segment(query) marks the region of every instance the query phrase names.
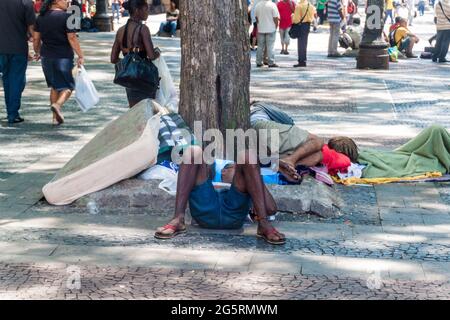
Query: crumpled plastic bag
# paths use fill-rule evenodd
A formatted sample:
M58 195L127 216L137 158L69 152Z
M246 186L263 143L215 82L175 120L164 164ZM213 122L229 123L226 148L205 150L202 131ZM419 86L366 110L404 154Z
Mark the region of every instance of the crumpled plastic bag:
M80 66L76 72L75 87L75 98L80 108L84 112L86 112L97 105L99 102L99 95L94 85L84 67L85 66Z
M176 194L177 184L177 174L174 170L162 165L155 165L146 170L139 175L138 178L144 180L162 180L158 187L162 190L168 193L173 196L177 195Z
M152 62L158 68L160 79L160 87L156 94L156 101L163 107L167 108L171 112L178 113L178 109L179 99L176 89L167 64L162 56Z

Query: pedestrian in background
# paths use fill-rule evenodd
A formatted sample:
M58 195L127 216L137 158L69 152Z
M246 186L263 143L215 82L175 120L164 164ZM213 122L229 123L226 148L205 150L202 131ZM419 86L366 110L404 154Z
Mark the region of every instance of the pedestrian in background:
M29 37L33 36L33 27L36 17L32 0L0 0L0 70L2 76L8 124L16 124L24 121L19 112L21 105L22 94L26 84L26 73L29 55L28 43Z
M323 24L326 19L326 5L328 0L317 0L316 6L317 12L317 14L319 18L319 25L323 25Z
M180 13L176 3L173 1L171 1L169 10L166 13L166 20L165 22L161 22L158 34L159 35L163 34L165 32L170 33L171 37L175 37L176 35L178 24L179 17Z
M449 61L446 58L449 49L450 39L450 0L441 0L436 4L435 9L437 35L435 47L432 59L433 62L445 63Z
M309 37L310 29L311 24L317 16L316 9L314 5L307 0L302 0L296 5L293 19L293 24L299 24L299 32L297 40L298 54L298 64L294 65L294 67L306 67L308 38Z
M115 16L116 18L117 23L121 22L120 21L120 17L121 1L119 0L112 0L111 6L112 12L112 14L113 20Z
M119 62L121 52L124 57L138 48L138 53L143 59L154 60L160 57L160 53L159 49L154 48L149 28L142 22L147 21L149 14L149 8L147 0L130 0L124 3L124 8L130 12L130 18L125 26L122 26L118 31L111 52L111 63L116 64ZM155 95L137 88L126 88L126 92L130 109L144 99L155 99Z
M341 0L328 0L328 19L330 26L330 33L328 47L328 57L333 58L337 57L341 57L338 51L338 43L339 39L341 22L345 20L345 16L342 5Z
M290 39L289 32L291 28L292 24L292 16L295 10L295 3L291 0L280 0L277 5L280 17L279 29L282 48L280 54L289 55L288 48L290 43Z
M36 60L40 59L47 84L50 89L50 109L53 114L53 123L59 125L64 123L64 117L62 113L63 106L70 97L75 87L75 83L72 71L74 64L74 50L78 56L77 65L80 66L84 64L84 56L79 43L76 33L76 27L71 28L68 24L70 14L66 12L68 7L67 0L45 0L41 9L40 14L36 22L34 41L35 56Z
M393 0L385 0L385 23L389 17L390 19L390 23L393 24L394 24L394 4Z
M263 67L264 48L267 52L268 62L269 67L279 67L275 63L274 47L276 38L276 32L278 27L279 21L279 14L278 9L275 3L270 0L261 0L257 5L255 9L255 16L257 21L258 27L258 37L257 35L258 45L256 63L257 67Z

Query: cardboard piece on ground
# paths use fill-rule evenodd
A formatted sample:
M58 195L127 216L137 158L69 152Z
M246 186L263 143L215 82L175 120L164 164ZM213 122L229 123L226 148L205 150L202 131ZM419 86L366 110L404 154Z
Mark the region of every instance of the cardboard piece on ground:
M158 109L156 103L150 100L144 100L120 117L109 124L76 154L56 175L43 189L43 194L49 203L55 205L64 205L69 204L83 196L106 188L122 180L132 177L147 168L156 163L159 145L158 135L160 114L153 116L153 109Z

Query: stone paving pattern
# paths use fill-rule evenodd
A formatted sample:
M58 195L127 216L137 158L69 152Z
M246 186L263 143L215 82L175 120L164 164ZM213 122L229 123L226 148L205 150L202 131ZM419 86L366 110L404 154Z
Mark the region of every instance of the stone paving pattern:
M242 298L257 299L448 299L450 295L450 183L412 183L378 186L334 186L343 201L342 216L325 219L313 215L280 213L275 224L289 239L284 247L269 246L255 238L256 225L248 224L242 230L226 231L203 230L191 225L188 234L170 241L156 241L152 236L156 228L166 222L168 213L128 212L100 212L75 206L52 207L41 201L41 188L78 150L109 122L127 110L124 90L112 84L113 70L108 57L114 34L81 34L80 38L87 55L87 68L101 95L100 107L87 113L81 113L72 98L65 110L67 122L60 128L52 128L47 95L40 64L30 65L23 106L26 123L15 127L0 126L1 143L0 156L0 298L85 299L238 299ZM314 133L328 137L337 133L354 137L362 147L389 149L398 147L432 122L450 127L448 72L449 66L432 64L425 60L402 60L388 71L358 71L354 59L326 59L327 29L320 29L310 37L309 67L304 70L293 69L295 51L292 46L290 56L276 56L280 69L252 69L251 98L277 103L292 115L298 124ZM179 39L154 39L164 52L175 81L178 85L180 56ZM425 40L435 32L430 13L418 18L413 29ZM80 271L81 289L70 290L73 270ZM149 24L155 33L163 16L151 17ZM421 41L418 49L423 48L427 41ZM1 107L0 118L5 114Z
M0 298L53 299L83 300L96 299L116 300L163 299L215 300L236 299L262 300L269 299L393 299L447 299L450 292L450 285L437 282L428 282L424 290L424 283L401 280L389 280L384 282L374 290L367 287L366 281L353 278L340 278L332 276L307 276L287 274L223 272L208 270L199 271L141 268L143 267L84 267L80 269L82 275L81 289L66 289L67 273L65 267L45 266L33 264L2 264L0 266Z

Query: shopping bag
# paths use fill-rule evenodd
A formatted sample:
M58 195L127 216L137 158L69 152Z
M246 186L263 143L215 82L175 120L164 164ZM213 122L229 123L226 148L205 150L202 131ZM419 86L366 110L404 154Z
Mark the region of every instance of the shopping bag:
M177 92L167 64L161 55L159 58L153 61L154 65L158 68L160 79L160 86L156 94L156 101L163 107L167 108L171 112L177 113L179 100Z
M75 98L80 107L83 112L86 112L98 104L99 100L99 96L97 91L93 83L89 77L84 67L85 66L80 66L77 72L75 82Z

